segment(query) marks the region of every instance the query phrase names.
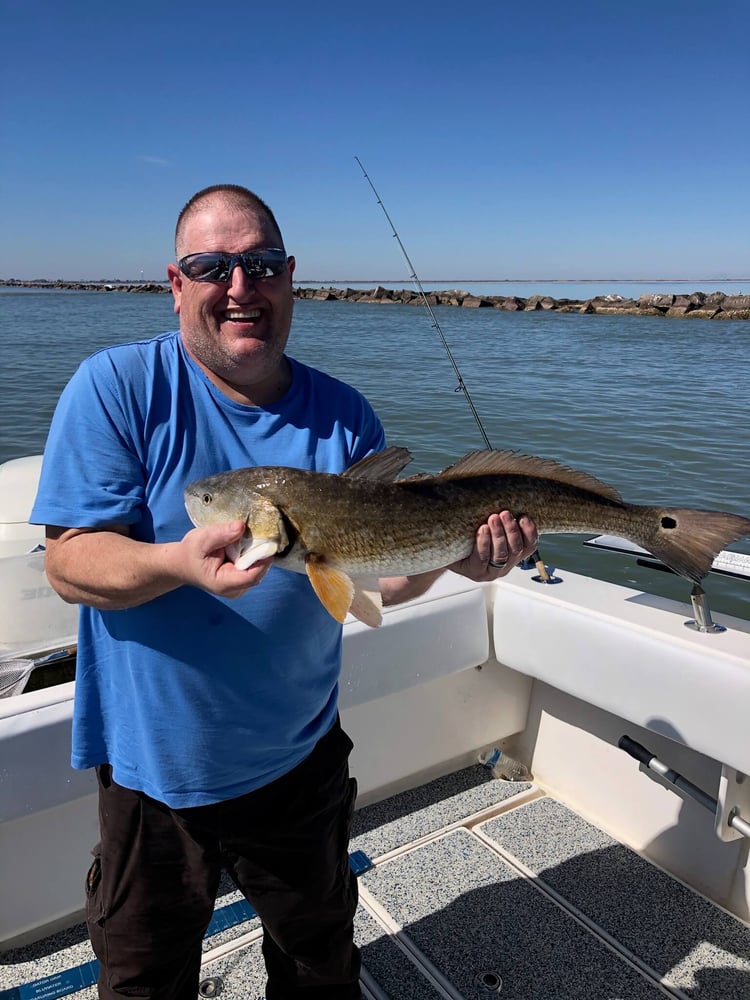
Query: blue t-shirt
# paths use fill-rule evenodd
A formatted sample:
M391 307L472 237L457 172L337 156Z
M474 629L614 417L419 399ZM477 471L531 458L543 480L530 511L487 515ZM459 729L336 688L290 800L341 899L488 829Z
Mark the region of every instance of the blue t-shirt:
M336 719L342 629L319 602L305 576L272 567L260 585L235 600L221 598L187 585L135 608L109 612L81 606L71 762L78 769L111 762L115 781L179 808L207 804L242 795L281 776L303 760ZM290 358L293 382L284 397L265 408L235 403L216 388L185 351L178 333L173 333L100 351L83 363L62 394L50 429L32 522L71 527L98 527L126 523L135 539L150 542L179 541L192 526L184 507L185 484L215 472L254 465L283 465L337 473L385 446L383 428L367 401L351 387Z

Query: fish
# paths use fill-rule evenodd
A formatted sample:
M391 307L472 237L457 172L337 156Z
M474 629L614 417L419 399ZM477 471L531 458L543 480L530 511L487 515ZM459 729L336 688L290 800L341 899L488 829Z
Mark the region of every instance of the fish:
M277 566L306 575L323 606L340 623L350 613L373 628L383 621L379 578L418 574L449 566L471 554L477 529L492 514L508 509L517 518L526 515L534 520L539 533L603 533L624 537L646 549L678 574L698 585L708 572L717 554L730 543L750 533L750 519L730 512L626 503L612 486L552 459L499 450L472 451L441 472L397 478L412 458L407 448L391 446L364 459L338 475L280 466L250 467L226 471L192 482L183 490L187 513L195 526L242 519L247 527L242 540L227 548L227 556L240 570L271 556Z

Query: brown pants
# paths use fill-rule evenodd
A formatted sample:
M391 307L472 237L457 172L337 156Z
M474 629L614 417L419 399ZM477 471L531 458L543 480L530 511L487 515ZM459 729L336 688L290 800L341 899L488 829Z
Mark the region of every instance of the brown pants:
M298 767L271 784L239 798L204 807L173 810L143 794L116 785L108 765L98 768L101 841L93 851L95 860L87 876L87 918L92 945L100 963L99 994L103 1000L142 997L152 1000L196 1000L201 958L201 942L211 917L222 868L227 870L260 917L264 928L263 951L268 977L265 1000L359 1000L360 953L353 943L353 918L357 903L357 885L350 871L347 852L356 787L347 770L352 743L337 723Z

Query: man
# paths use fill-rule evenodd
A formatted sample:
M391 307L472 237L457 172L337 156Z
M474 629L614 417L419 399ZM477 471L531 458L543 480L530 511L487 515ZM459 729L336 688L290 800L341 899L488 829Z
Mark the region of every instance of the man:
M180 331L99 352L82 364L61 397L51 428L33 520L47 525L47 574L62 598L81 604L72 761L76 768L98 768L101 836L87 880L89 931L100 965L99 996L195 1000L203 939L223 867L227 869L263 920L268 1000L359 998L359 955L351 938L357 891L346 860L355 789L347 763L352 744L339 726L336 703L342 629L320 605L305 577L272 569L272 559L240 571L226 558L226 547L242 535L241 521L191 529L181 498L185 483L223 469L276 463L336 473L385 446L383 428L369 405L355 390L290 358L285 352L292 319L294 257L287 257L278 225L268 205L247 189L224 184L199 191L182 210L176 228L176 263L167 267ZM535 527L504 512L478 529L475 551L453 569L475 580L495 579L535 549ZM422 594L443 571L381 582L386 604Z

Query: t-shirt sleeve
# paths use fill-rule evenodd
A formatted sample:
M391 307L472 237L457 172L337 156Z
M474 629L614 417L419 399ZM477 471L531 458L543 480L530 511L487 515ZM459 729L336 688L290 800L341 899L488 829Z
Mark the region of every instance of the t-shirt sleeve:
M371 454L383 450L386 446L386 436L382 423L369 402L364 396L358 394L361 407L360 422L357 435L353 443L351 460L350 464L354 464Z
M140 520L144 493L144 474L133 432L133 415L124 406L112 360L102 353L84 362L63 391L53 417L45 449L38 491L30 519L31 523L75 527L102 527L112 524L135 524Z

